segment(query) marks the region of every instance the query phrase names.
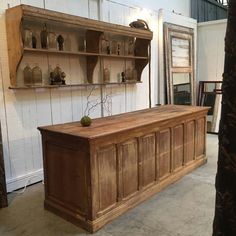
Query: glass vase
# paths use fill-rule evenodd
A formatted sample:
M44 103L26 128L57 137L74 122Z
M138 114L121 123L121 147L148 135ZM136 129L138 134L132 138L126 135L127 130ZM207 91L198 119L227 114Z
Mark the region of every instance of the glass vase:
M24 85L32 85L33 82L32 77L32 70L28 64L27 64L24 69L23 72L24 81Z
M42 85L42 71L38 65L36 65L32 70L32 76L33 84L36 85Z
M31 48L32 48L32 38L33 34L31 30L29 28L25 28L23 32L23 41L24 47Z

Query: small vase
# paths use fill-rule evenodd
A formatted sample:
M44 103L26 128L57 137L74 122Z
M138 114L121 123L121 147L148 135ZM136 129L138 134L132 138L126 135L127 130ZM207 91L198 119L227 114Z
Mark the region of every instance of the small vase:
M57 37L58 47L59 51L63 51L64 49L64 39L62 35L60 35Z

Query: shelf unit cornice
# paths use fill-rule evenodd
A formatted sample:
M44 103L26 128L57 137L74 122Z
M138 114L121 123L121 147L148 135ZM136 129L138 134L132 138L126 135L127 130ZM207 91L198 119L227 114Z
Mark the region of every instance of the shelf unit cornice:
M58 23L63 24L68 24L76 26L74 27L78 27L85 28L91 30L105 32L109 32L113 34L118 34L122 35L124 34L131 37L137 37L151 40L153 36L152 32L148 30L144 30L133 28L126 26L99 21L78 16L62 13L50 10L40 8L22 4L20 5L12 8L10 9L17 8L20 13L21 11L22 17L23 18L33 18L34 20L41 21L49 21Z

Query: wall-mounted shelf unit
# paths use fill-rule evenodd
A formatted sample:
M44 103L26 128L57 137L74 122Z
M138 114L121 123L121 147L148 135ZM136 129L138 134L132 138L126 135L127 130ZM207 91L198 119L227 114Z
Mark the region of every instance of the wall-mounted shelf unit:
M149 46L153 36L152 32L148 30L138 29L89 19L48 10L25 5L20 5L6 10L6 23L8 47L9 61L10 79L11 89L45 88L71 86L86 86L89 84L100 85L115 84L141 82L141 76L143 70L150 60ZM74 84L64 85L50 85L50 73L49 64L42 69L44 78L42 84L29 86L17 77L23 78L22 63L31 63L31 59L26 59L31 56L39 58L44 56L47 57L51 56L60 58L61 62L66 56L73 57L84 58L83 70L85 74L86 81L83 84L80 80ZM104 72L106 60L114 60L124 64L130 66L129 71L133 71L125 83L115 78L112 80L104 81ZM46 42L47 46L43 49L42 38L43 27L45 27L46 35ZM58 35L62 35L63 39L61 43L64 49L60 49ZM94 72L96 67L99 67L96 71L97 81L94 80ZM121 68L120 72L126 73L126 68ZM112 70L114 66L110 65L109 69ZM133 49L130 53L129 46ZM135 73L135 78L132 77ZM61 66L63 68L63 62Z

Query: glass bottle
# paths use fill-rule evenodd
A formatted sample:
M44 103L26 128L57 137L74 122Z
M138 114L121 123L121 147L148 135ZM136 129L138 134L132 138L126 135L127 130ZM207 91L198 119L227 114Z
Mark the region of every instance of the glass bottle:
M42 30L40 34L41 42L41 46L43 49L47 49L48 47L48 33L46 23L45 23Z
M25 28L23 32L23 41L24 47L32 48L32 38L33 34L31 30L29 28Z
M103 36L101 39L101 53L104 54L110 54L108 50L109 46L109 41Z
M134 55L134 39L133 38L129 38L127 48L128 46L128 50L126 51L128 51L128 55Z
M38 65L36 65L32 70L32 76L33 84L36 85L42 85L42 71Z
M110 81L110 72L108 68L104 68L103 73L103 82L105 83L109 83Z
M118 46L117 45L117 41L116 40L112 40L111 43L111 49L110 47L111 51L111 55L112 54L116 55L115 54L117 55L117 50Z
M36 49L37 47L37 37L35 33L33 33L32 36L32 48Z
M24 69L23 71L24 83L26 85L32 85L32 70L28 64L27 64Z
M57 49L57 38L55 33L53 32L49 32L48 35L48 41L49 49Z
M132 80L132 72L130 68L128 68L127 70L126 68L125 75L126 80Z
M78 50L82 52L85 52L86 50L86 41L84 36L79 36L78 41Z

